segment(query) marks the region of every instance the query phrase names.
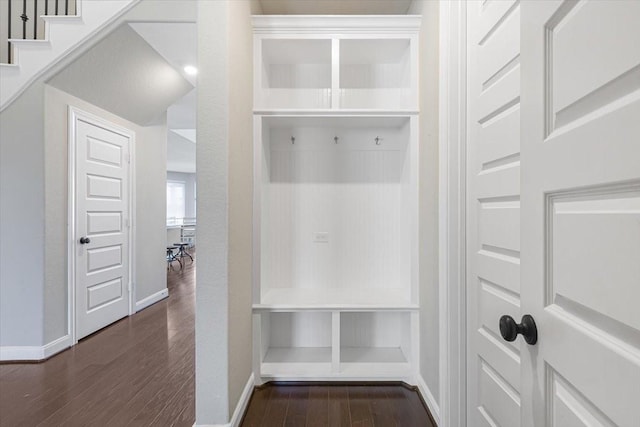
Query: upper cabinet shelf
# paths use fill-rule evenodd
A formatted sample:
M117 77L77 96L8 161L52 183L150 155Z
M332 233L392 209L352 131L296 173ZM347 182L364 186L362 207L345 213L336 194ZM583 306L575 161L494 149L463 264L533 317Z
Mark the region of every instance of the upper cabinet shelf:
M254 34L254 104L256 112L299 111L351 111L418 112L417 38L420 22L420 16L264 16L253 16Z

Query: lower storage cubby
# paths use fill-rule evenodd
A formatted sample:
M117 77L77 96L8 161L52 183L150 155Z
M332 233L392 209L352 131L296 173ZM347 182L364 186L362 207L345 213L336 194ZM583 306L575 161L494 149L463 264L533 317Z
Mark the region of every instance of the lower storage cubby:
M330 312L313 312L266 312L261 314L261 372L263 376L274 377L285 375L290 375L306 377L310 376L327 375L331 374L332 358L332 343L331 339L332 323L332 317Z
M257 370L262 378L266 380L405 380L412 377L416 358L411 338L417 333L417 311L345 311L339 310L325 311L301 310L288 312L260 311L255 314L255 332L261 345L256 351Z
M411 313L407 312L342 312L340 320L340 372L347 376L383 376L400 374L410 369L411 355L411 334L412 328Z

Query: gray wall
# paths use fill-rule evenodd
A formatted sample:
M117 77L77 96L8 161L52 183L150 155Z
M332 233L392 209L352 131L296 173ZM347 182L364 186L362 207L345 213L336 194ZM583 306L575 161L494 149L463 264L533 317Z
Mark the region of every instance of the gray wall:
M67 256L64 243L67 239L68 132L67 125L69 105L125 128L132 130L135 134L136 182L136 215L134 222L136 237L136 274L134 281L136 288L135 300L139 301L166 288L166 268L164 259L166 238L166 224L165 220L166 202L165 172L166 164L166 125L142 127L101 109L89 103L48 85L45 90L45 190L46 210L45 223L47 239L45 245L45 343L65 335L67 328Z
M198 262L196 282L196 313L195 332L196 340L195 399L196 425L227 424L230 418L228 385L229 381L228 340L229 335L228 312L228 231L227 227L228 209L228 117L229 113L228 86L228 26L234 25L228 21L228 1L203 1L198 1L198 69L196 168L197 172Z
M420 372L429 389L438 403L440 399L439 386L439 335L438 224L438 101L439 91L438 87L439 5L437 1L414 0L408 14L422 14L422 24L420 36L420 163L419 181L420 257Z
M0 114L0 346L43 346L43 309L45 228L44 223L44 175L43 114L44 104L43 84L37 84L24 92L22 96Z
M254 14L260 14L261 10L258 1L243 1L231 0L230 5L230 21L229 36L230 50L233 54L228 64L229 70L229 215L229 371L229 404L231 412L235 408L244 387L252 371L252 233L253 159L253 72L253 31L250 16Z
M228 0L224 1L200 1L198 15L198 52L199 60L197 145L198 201L198 269L196 294L196 425L219 424L227 423L251 374L252 366L251 266L252 254L252 172L252 39L251 14L261 12L256 1Z
M187 173L167 171L166 176L166 181L175 181L184 182L186 187L185 192L185 217L190 218L196 217L196 198L194 185L196 181L196 174L191 173Z

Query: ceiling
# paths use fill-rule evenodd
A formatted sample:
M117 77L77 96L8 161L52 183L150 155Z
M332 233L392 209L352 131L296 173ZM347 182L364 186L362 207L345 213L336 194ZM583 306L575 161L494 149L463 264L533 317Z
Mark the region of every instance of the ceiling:
M122 25L47 82L55 87L142 126L153 124L163 119L166 111L178 99L182 99L185 95L193 90L193 85L155 50L127 25Z
M336 15L346 14L348 15L391 14L406 14L413 0L259 0L262 7L263 14L285 14Z

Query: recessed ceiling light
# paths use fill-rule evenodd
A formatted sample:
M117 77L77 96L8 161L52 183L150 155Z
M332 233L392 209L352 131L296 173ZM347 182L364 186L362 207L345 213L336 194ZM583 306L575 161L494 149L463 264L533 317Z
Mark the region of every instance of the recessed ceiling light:
M184 67L184 71L189 75L196 75L198 71L196 67L191 65L188 65Z

